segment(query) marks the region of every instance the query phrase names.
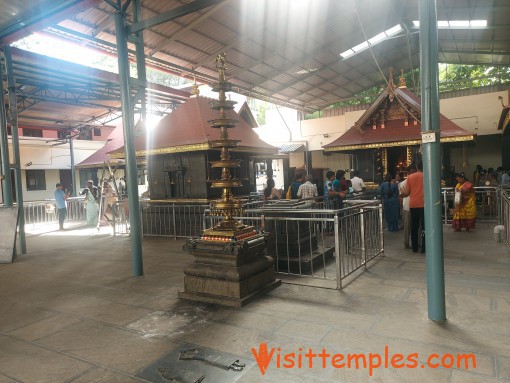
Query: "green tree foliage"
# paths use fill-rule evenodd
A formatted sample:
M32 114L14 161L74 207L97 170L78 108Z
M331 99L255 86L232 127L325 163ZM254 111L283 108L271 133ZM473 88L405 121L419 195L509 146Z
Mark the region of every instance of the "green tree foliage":
M256 98L250 97L246 97L246 101L251 111L259 126L266 124L266 110L270 107L270 103Z
M445 91L462 89L509 83L510 81L510 67L502 66L478 65L441 64L439 71L440 91Z
M504 66L476 65L439 64L439 91L441 92L500 84L506 84L510 83L510 67ZM386 85L382 84L363 91L351 98L333 104L325 108L338 108L351 105L370 104L378 97ZM413 70L403 74L407 87L416 94L419 94L419 87L420 71L418 67ZM317 111L313 113L305 115L305 119L310 119L322 117L323 111ZM395 84L398 85L400 75L397 73L394 77Z

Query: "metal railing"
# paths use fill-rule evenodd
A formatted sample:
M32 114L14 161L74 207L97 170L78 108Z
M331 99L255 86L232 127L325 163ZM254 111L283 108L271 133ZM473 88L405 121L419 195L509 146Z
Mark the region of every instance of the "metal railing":
M54 223L58 222L58 209L55 200L45 200L43 201L32 201L24 202L24 216L26 225L31 225L35 228L36 225L43 224ZM73 197L67 199L67 209L66 222L80 222L86 220L85 203L85 199L82 197Z
M174 237L172 238L199 236L203 228L202 224L203 222L202 218L205 210L211 207L207 204L185 204L140 202L140 212L143 236L155 236Z
M496 222L501 222L501 187L474 187L476 200L477 212L477 221ZM456 188L451 187L447 188L442 188L441 191L443 198L443 223L448 224L452 222L453 218L454 199L455 189Z
M276 271L281 274L286 274L323 279L336 280L336 288L341 289L343 279L360 269L366 269L368 263L377 256L384 253L384 244L382 214L382 205L377 201L350 201L345 208L339 210L309 209L300 210L276 208L248 209L244 217L235 218L246 224L254 227L257 231L267 233L267 254L274 258ZM211 227L222 218L209 215L208 209L204 213L204 226Z
M109 221L112 226L114 236L122 234L129 234L130 230L129 220L129 216L128 199L117 201L111 205L111 212L112 216Z
M500 211L501 211L499 224L504 225L504 236L505 236L504 240L508 248L510 249L510 193L509 195L510 189L501 189L501 206Z

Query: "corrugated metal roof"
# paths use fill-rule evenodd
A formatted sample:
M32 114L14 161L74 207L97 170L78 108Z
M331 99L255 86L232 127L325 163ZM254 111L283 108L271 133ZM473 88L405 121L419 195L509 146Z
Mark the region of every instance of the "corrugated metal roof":
M407 71L419 65L419 36L411 21L419 19L418 0L359 0L348 2L336 0L218 0L217 4L144 30L144 37L149 64L154 56L166 62L156 64L176 73L189 74L193 68L200 82L213 83L217 81L214 56L224 50L227 54L230 79L237 92L305 110L322 109L336 99L350 97L368 88L385 83L377 66L386 74L390 66ZM2 3L4 12L0 13L0 44L29 31L52 25L50 33L67 38L61 27L69 28L85 34L77 39L85 46L101 49L109 49L100 41L115 42L113 16L115 3L96 0L40 0L34 4L29 0L7 0ZM438 20L487 19L489 23L487 28L475 30L450 29L438 31L440 61L449 63L510 65L510 3L506 0L441 0L437 2ZM338 54L399 23L405 27L402 32L372 48L378 64L373 61L371 52L366 50L344 61ZM141 0L143 20L197 2L193 0ZM39 16L50 9L55 11L43 22L37 21ZM318 86L331 93L324 97L314 90ZM127 8L128 23L132 22L132 6ZM296 68L310 71L296 77ZM294 97L296 88L303 93L301 97ZM78 12L68 11L77 6Z
M278 152L281 153L289 153L299 151L304 151L305 149L305 147L303 143L292 143L290 144L282 144L278 146Z

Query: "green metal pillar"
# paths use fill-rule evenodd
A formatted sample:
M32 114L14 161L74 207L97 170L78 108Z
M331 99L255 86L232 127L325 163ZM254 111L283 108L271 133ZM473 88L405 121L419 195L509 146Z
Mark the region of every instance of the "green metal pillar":
M126 159L126 167L130 230L131 247L132 257L132 268L134 276L139 276L143 275L143 266L140 217L138 189L137 179L138 179L135 147L134 142L134 115L133 106L131 100L129 78L129 66L127 44L127 38L124 15L121 11L117 11L114 15L116 31L116 38L120 84L122 108L122 114Z
M429 319L436 321L446 321L443 243L442 221L441 218L442 210L440 183L441 165L440 136L439 101L438 88L438 46L436 0L419 0L421 77L422 140L423 156L425 223L426 261L428 312Z
M74 155L74 146L73 137L70 132L69 133L66 137L69 142L70 157L72 182L71 195L73 197L77 197L76 176L75 160Z
M143 31L139 31L134 34L135 38L137 74L141 89L138 93L140 97L141 113L142 126L145 128L146 120L146 82L147 84L144 46ZM135 23L142 22L142 11L141 0L133 0L133 18Z
M143 134L147 133L147 111L146 100L147 78L145 58L145 48L144 44L143 31L134 32L135 42L136 63L139 88L138 94L140 105L140 112L141 120L140 131L134 133ZM134 23L143 22L142 15L142 8L141 4L142 0L133 0L132 8L133 12L133 19ZM146 158L147 170L152 166L152 156L147 156Z
M7 124L4 97L3 78L4 72L2 63L0 59L0 151L1 165L3 177L2 181L3 201L4 206L9 207L13 207L12 188L8 144Z
M9 104L9 116L11 127L11 135L15 175L16 201L19 209L18 222L18 231L21 250L21 254L26 254L27 250L26 245L24 212L24 204L22 187L20 153L19 145L18 122L18 118L16 92L16 88L14 74L12 64L12 57L9 45L4 48L5 55L7 78L8 82Z

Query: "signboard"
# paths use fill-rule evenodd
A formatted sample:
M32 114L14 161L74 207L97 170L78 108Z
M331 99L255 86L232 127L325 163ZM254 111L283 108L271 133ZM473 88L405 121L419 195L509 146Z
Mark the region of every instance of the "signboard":
M431 143L436 142L436 133L434 132L429 132L427 133L422 133L422 143Z
M13 258L13 254L16 237L17 229L17 225L18 207L2 207L0 210L0 222L2 222L2 230L0 230L0 263L12 263Z

